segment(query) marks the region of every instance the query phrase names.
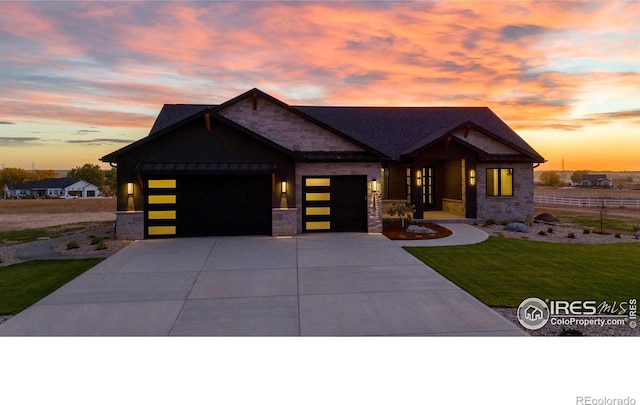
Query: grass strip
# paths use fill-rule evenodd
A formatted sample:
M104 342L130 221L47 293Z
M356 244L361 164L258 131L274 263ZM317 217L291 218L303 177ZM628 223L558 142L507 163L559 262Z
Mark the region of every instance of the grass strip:
M65 236L71 233L82 231L101 226L112 224L114 222L108 221L104 222L84 222L39 228L21 230L7 231L0 231L0 244L7 242L21 243L34 241L42 237L48 237L52 238Z
M565 244L492 237L486 241L475 245L442 247L409 247L405 249L438 272L489 306L502 307L517 307L525 298L532 297L554 300L568 300L625 301L631 298L640 298L640 245L635 243L603 244L598 245L582 244Z
M9 314L14 315L27 308L104 260L103 258L93 259L53 260L39 260L31 261L0 268L0 314L5 315Z
M638 230L639 224L635 224L628 221L625 221L613 218L606 218L603 222L603 227L605 231L617 231L634 232ZM601 225L600 218L595 216L591 217L583 216L566 216L564 219L569 222L585 227L594 228L599 231Z

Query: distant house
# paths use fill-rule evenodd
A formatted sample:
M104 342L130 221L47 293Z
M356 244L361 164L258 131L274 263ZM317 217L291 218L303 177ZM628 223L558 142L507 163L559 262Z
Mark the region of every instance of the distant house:
M24 198L28 196L39 197L48 197L52 198L59 197L76 197L80 198L89 197L96 197L100 196L100 191L98 187L83 180L77 180L69 178L52 178L18 184L9 184L5 185L3 194L4 198Z
M607 178L606 174L585 174L579 185L582 187L592 187L609 188L613 186L612 181Z

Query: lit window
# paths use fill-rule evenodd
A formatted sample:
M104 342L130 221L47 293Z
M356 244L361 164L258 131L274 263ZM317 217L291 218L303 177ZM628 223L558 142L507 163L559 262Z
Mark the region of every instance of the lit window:
M509 168L503 168L501 169L487 169L486 174L487 196L513 196L513 169Z

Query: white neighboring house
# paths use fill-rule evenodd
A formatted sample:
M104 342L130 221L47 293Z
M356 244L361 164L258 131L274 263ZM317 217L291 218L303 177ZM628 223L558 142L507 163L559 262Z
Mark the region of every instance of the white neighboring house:
M33 181L20 184L7 184L4 188L4 198L22 198L27 196L44 197L73 198L96 197L100 196L100 191L98 187L83 180L77 180L69 178L53 178L36 181Z

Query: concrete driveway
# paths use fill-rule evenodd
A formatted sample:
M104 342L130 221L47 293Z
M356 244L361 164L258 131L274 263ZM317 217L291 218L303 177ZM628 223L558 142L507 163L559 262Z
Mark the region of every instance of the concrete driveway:
M381 234L309 234L288 238L258 237L220 237L141 241L133 244L106 260L0 326L0 335L10 336L163 336L167 335L196 336L313 336L472 335L495 336L525 335L517 327L413 257Z

